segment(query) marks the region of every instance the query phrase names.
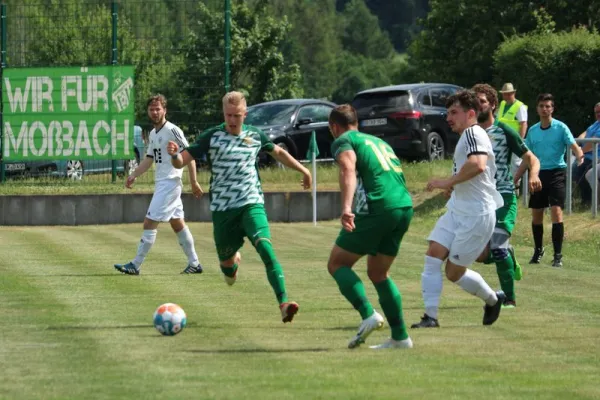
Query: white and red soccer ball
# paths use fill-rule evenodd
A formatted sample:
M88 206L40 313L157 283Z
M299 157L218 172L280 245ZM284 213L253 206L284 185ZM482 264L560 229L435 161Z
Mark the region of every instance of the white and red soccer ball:
M172 336L177 334L183 330L187 323L187 317L185 312L179 305L172 303L167 303L160 305L154 313L153 318L153 322L156 329L162 334L166 336Z

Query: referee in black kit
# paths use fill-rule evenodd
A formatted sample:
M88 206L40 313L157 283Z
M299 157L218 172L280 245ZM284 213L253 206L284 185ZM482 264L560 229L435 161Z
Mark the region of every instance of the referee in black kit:
M528 132L525 141L528 148L539 158L541 166L539 177L542 184L542 190L531 194L528 207L532 209L532 229L535 247L530 263L537 264L541 261L545 251L543 245L543 223L544 209L550 206L552 223L552 239L554 251L553 267L562 267L562 244L564 236L563 213L566 195L566 168L565 155L570 147L575 154L578 164L583 163L584 155L566 124L551 117L554 111L554 99L551 94L545 93L538 96L536 109L541 121L531 127ZM518 170L515 181L524 173L526 166Z

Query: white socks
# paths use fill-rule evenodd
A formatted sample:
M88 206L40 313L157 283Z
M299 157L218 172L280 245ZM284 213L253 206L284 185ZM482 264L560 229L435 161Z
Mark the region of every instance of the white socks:
M424 302L426 314L432 318L437 319L439 303L443 285L443 278L441 268L443 261L433 257L425 256L424 269L422 275L422 294Z
M132 263L138 268L140 267L147 255L155 241L157 233L156 229L152 230L144 230L138 249L137 254Z
M193 237L187 225L182 230L177 233L178 240L184 252L187 257L189 265L195 266L199 266L199 261L195 250Z
M496 294L489 286L481 276L480 274L472 270L467 269L464 275L456 282L461 288L467 292L480 298L490 306L495 304L498 300Z

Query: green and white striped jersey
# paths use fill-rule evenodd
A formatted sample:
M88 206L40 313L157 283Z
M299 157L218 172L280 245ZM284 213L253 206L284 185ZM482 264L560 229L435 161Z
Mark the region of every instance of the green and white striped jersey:
M264 198L257 166L257 154L262 150L269 152L273 150L275 146L265 134L258 128L248 125L243 125L241 133L237 135L230 134L225 129L225 123L207 130L200 134L195 143L186 149L194 158L201 158L206 153L211 172L210 187L210 211L224 211L238 208L250 204L264 204Z
M512 153L520 157L529 150L520 136L514 129L500 121L496 120L493 125L487 128L486 131L491 141L495 157L496 169L495 180L496 178L496 190L502 194L514 194L515 189L511 169L511 165Z

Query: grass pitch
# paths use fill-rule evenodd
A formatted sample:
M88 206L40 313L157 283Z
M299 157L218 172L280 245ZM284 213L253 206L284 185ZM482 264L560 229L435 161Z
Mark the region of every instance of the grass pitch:
M175 237L167 225L160 226L157 240L139 276L118 275L111 264L132 259L141 233L141 225L70 227L0 227L0 310L4 323L0 327L0 399L311 399L484 399L599 399L598 377L600 372L600 271L600 229L587 213L566 218L565 268L552 269L550 243L542 265L526 265L531 254L528 213L522 210L514 242L526 276L517 285L517 309L503 311L497 323L490 327L481 326L482 303L446 280L440 309L440 329L409 331L416 346L413 350L374 351L365 346L351 351L345 347L361 321L357 312L344 300L326 269L327 256L338 231L338 222L272 225L275 249L284 267L290 296L302 307L292 324L283 324L259 257L248 244L242 249L243 260L237 283L230 288L223 282L217 263L210 224L190 224L205 273L196 277L179 275L186 263ZM410 325L423 315L420 282L426 236L442 211L436 197L420 204L391 273L403 293L405 320ZM188 314L188 327L176 337L163 337L152 327L152 314L157 306L168 301L180 304ZM375 306L379 309L375 290L366 278L364 260L356 267ZM493 266L475 266L493 287L499 287ZM390 335L387 327L370 337L366 345L380 343ZM551 233L546 225L546 243Z

